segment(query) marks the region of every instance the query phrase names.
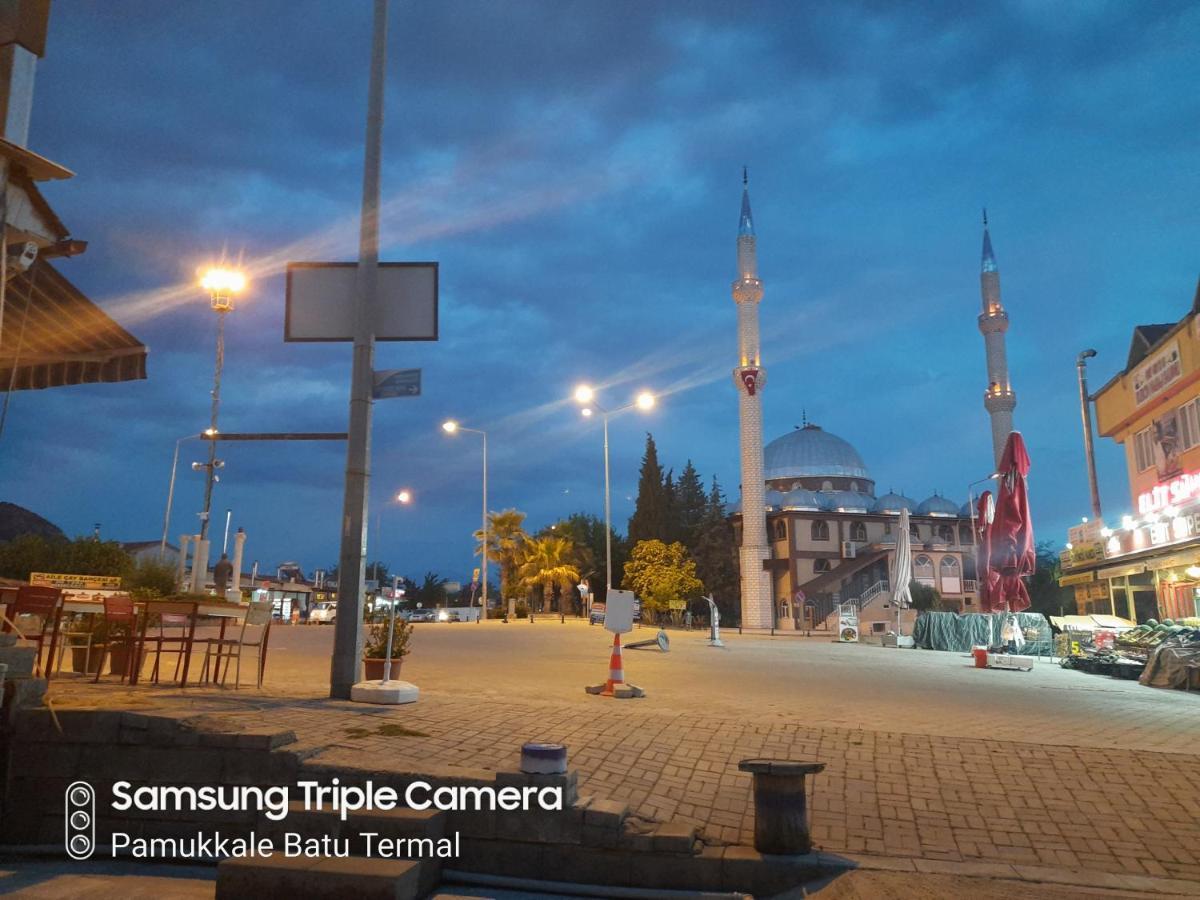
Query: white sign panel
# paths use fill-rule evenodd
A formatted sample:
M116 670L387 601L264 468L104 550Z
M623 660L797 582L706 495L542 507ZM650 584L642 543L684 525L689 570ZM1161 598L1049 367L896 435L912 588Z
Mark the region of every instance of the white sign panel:
M1182 376L1182 367L1178 342L1172 342L1135 370L1132 379L1136 406L1140 406L1156 396Z
M354 295L358 263L289 263L287 269L285 325L285 342L351 342L354 334ZM372 316L372 330L377 341L432 341L438 339L438 264L434 262L416 263L380 263L378 267L378 302Z
M636 601L633 592L620 590L610 589L607 596L604 624L605 629L614 634L623 634L632 631L634 613Z

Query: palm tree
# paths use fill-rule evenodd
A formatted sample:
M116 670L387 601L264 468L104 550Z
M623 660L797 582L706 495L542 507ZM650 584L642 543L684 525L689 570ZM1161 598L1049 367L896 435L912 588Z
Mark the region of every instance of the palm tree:
M580 580L580 573L575 561L576 549L573 543L565 538L546 537L533 540L527 543L518 574L523 585L530 589L541 586L547 599L551 596L555 587L559 587L564 595Z
M497 512L489 512L488 517L489 527L487 552L489 561L499 564L501 582L500 587L502 600L509 599L513 572L522 547L529 538L522 526L527 514L514 509L507 509ZM482 529L473 533L477 543L476 553L481 552L483 539Z

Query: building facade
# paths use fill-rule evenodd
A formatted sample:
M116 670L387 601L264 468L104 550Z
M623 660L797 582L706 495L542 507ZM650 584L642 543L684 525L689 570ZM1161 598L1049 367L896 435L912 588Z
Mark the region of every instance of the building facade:
M1062 559L1064 574L1060 583L1074 586L1079 611L1111 613L1140 621L1153 617L1175 619L1200 615L1200 285L1189 312L1179 322L1136 325L1124 368L1093 395L1098 433L1123 445L1130 491L1127 511L1109 523L1085 521L1071 530Z
M936 493L920 502L891 491L877 497L875 483L856 449L845 440L811 423L773 440L764 450L764 505L769 546L768 562L775 629L789 630L822 627L833 614L837 603L857 599L863 632L884 631L895 625L895 610L891 608L889 574L895 552L897 523L902 509L909 509L914 580L938 590L945 602L967 613L977 609L972 521L969 504L960 505ZM735 510L734 525L740 536L740 511Z

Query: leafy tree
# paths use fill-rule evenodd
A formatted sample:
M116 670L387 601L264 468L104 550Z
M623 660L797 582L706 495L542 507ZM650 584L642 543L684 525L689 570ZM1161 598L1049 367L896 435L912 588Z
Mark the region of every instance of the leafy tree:
M1061 573L1059 556L1052 541L1047 541L1036 544L1036 564L1034 574L1026 581L1031 603L1030 611L1055 616L1074 613L1076 604L1072 587L1062 588L1057 584Z
M628 536L631 545L644 540L661 540L667 535L667 497L664 485L664 475L658 460L657 450L652 435L647 432L646 447L641 466L635 510L629 521Z
M934 587L920 583L914 579L910 581L909 586L912 599L911 607L916 610L923 611L938 610L941 603L941 595Z
M424 576L422 584L418 586L414 585L412 595L414 601L426 608L434 608L444 604L447 596L445 586L447 580L431 571L427 571ZM406 584L406 599L409 597Z
M98 541L91 537L82 537L69 541L26 534L0 545L0 576L23 580L27 580L30 573L36 571L60 573L128 576L133 568L133 560L116 541Z
M714 476L702 519L697 527L695 542L692 546L692 555L696 561L697 574L718 606L723 623L734 624L740 620L740 567L733 529L724 509L725 501L716 478Z
M576 564L580 572L581 579L587 579L594 599L599 602L606 601L606 556L605 525L601 518L587 513L577 512L540 531L538 537L551 536L564 537L573 542L577 550ZM611 537L611 546L614 575L619 579L628 555L628 544L620 534L613 530Z
M672 468L665 473L663 485L664 528L662 534L657 537L667 543L681 540L679 516L677 501L676 486Z
M515 597L518 585L513 577L521 552L522 546L529 539L523 527L526 514L515 509L507 509L499 512L489 512L488 517L489 530L487 551L489 561L496 563L500 566L501 583L500 588L502 601ZM483 537L482 529L473 533L477 543L477 554L482 547Z
M687 549L679 542L669 544L656 540L640 541L634 546L625 568L623 585L641 598L645 610L657 613L669 609L672 602L686 601L699 597L705 586L696 576L696 563L688 556Z
M382 586L390 584L392 577L387 563L377 560L366 564L365 571L365 576L367 580L373 580Z
M527 543L518 573L522 584L529 589L541 588L544 599L551 599L556 589L560 592L560 603L580 579L579 569L575 562L577 550L575 545L565 537L548 536L534 539Z
M701 480L690 458L675 485L672 510L677 539L690 548L695 547L699 534L699 529L707 511L707 500Z
M177 589L175 567L149 559L143 559L132 568L127 579L123 583L125 587L143 597L155 597L173 595Z

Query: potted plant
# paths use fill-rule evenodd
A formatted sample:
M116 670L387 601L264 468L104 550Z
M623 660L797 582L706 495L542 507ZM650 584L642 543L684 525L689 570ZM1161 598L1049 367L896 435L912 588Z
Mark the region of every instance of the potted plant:
M363 648L364 679L368 681L382 680L388 644L389 618L385 616L371 620L367 625ZM403 658L411 652L410 643L414 626L397 615L392 637L391 656L391 678L398 677Z
M72 672L94 675L99 667L100 660L107 638L107 628L102 616L96 615L81 615L68 626L67 634L71 657L71 668Z

